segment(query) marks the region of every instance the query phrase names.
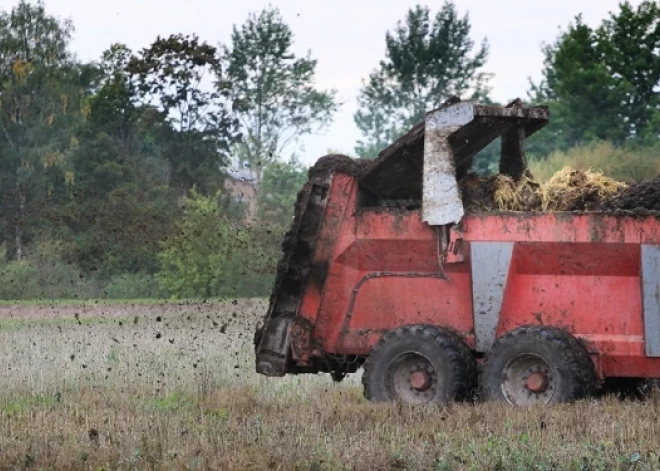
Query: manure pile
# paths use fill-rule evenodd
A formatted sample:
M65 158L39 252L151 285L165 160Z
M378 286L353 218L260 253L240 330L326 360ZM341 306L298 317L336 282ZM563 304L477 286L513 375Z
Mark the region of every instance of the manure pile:
M488 177L481 177L471 174L464 178L460 183L464 206L467 212L490 211L512 211L629 212L641 214L660 211L660 177L629 186L625 183L617 181L598 172L565 167L544 183L535 182L529 173L517 182L505 175L496 175Z

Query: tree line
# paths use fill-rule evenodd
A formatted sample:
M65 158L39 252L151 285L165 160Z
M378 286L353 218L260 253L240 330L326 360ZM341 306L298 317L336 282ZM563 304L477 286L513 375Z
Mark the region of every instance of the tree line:
M301 138L316 133L331 122L340 105L336 90L324 90L315 85L317 58L293 54L294 34L276 7L252 13L241 25L234 25L229 44L212 45L193 34L163 35L136 52L121 43L110 44L97 61L80 61L70 49L75 27L69 20L52 17L43 1L20 0L12 9L0 12L0 299L95 297L177 297L262 296L268 294L279 256L281 235L288 229L297 192L307 176L296 155ZM635 7L625 1L595 29L584 24L579 14L544 51L545 59L541 82L529 84L528 103L550 105L552 123L529 141L532 158L549 166L576 147L602 143L627 150L606 154L620 156L641 151L652 160L660 125L660 38L658 2L646 1ZM354 119L362 135L355 147L356 156L369 159L451 95L493 104L487 65L490 43L473 39L469 17L447 0L436 13L426 6L414 6L385 36L385 57L363 82ZM257 213L246 223L247 206L224 188L229 167L249 170L257 190ZM498 148L494 142L475 159L474 171L494 172ZM659 168L645 158L630 160L640 168L621 172L639 179L655 176Z

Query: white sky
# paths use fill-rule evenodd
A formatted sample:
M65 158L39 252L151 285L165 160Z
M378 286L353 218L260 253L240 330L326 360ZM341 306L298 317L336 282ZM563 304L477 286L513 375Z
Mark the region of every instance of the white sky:
M386 30L394 28L396 24L415 3L398 0L114 0L45 0L46 9L55 16L72 19L76 29L72 50L82 59L97 59L112 42L123 42L135 50L148 46L158 35L165 36L175 33L194 33L211 44L228 42L233 24L242 24L249 12L264 8L270 4L279 8L295 35L295 50L301 54L311 49L313 58L318 59L317 82L320 87L337 89L344 104L331 125L320 134L304 139L304 150L298 154L307 166L331 149L352 154L355 142L360 135L353 121L357 94L362 82L384 56L384 38ZM565 28L577 13L582 13L587 24L596 25L611 11L618 9L618 0L454 0L461 14L469 12L472 28L472 36L477 44L486 36L490 44L490 54L485 70L494 73L492 97L496 100L504 101L518 97L525 98L528 88L528 77L538 82L543 61L541 43L554 41L560 28ZM428 0L418 2L430 6L434 14L441 6L443 0ZM7 11L16 4L16 0L0 0L0 7ZM636 6L641 0L632 0Z

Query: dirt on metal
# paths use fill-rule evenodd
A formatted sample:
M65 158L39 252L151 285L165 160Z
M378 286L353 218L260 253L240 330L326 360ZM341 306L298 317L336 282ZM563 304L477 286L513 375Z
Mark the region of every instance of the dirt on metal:
M303 225L303 217L306 209L309 211L314 210L306 204L315 184L324 184L332 173L341 173L356 176L365 168L374 162L370 160L353 159L348 156L340 154L329 154L318 159L316 163L308 171L308 181L298 193L294 211L294 218L290 227L284 237L282 245L282 256L278 264L274 284L275 288L271 297L271 304L280 291L279 287L287 283L302 283L310 268L308 265L311 259L311 255L305 252L309 249L301 238L306 229ZM313 275L318 275L318 268Z
M302 216L306 200L311 188L311 183L307 182L298 193L294 211L294 219L289 229L285 235L282 244L282 255L277 265L276 275L274 283L274 287L279 287L285 280L290 269L294 271L300 271L300 267L292 264L293 257L298 241L298 233L300 228ZM271 304L277 295L278 290L276 288L271 296Z
M341 154L329 154L318 159L316 163L308 171L308 179L311 181L325 180L331 173L344 173L352 176L356 176L365 168L373 164L373 160L365 159L354 159L348 156Z

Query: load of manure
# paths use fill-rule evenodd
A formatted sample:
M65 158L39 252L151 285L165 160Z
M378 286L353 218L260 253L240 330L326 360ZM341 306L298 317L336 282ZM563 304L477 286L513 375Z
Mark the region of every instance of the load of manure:
M564 167L544 183L535 182L529 172L517 181L506 175L496 175L488 177L479 177L473 174L468 175L460 184L465 208L467 212L490 211L600 211L604 204L618 197L628 188L626 184L605 176L600 172Z

